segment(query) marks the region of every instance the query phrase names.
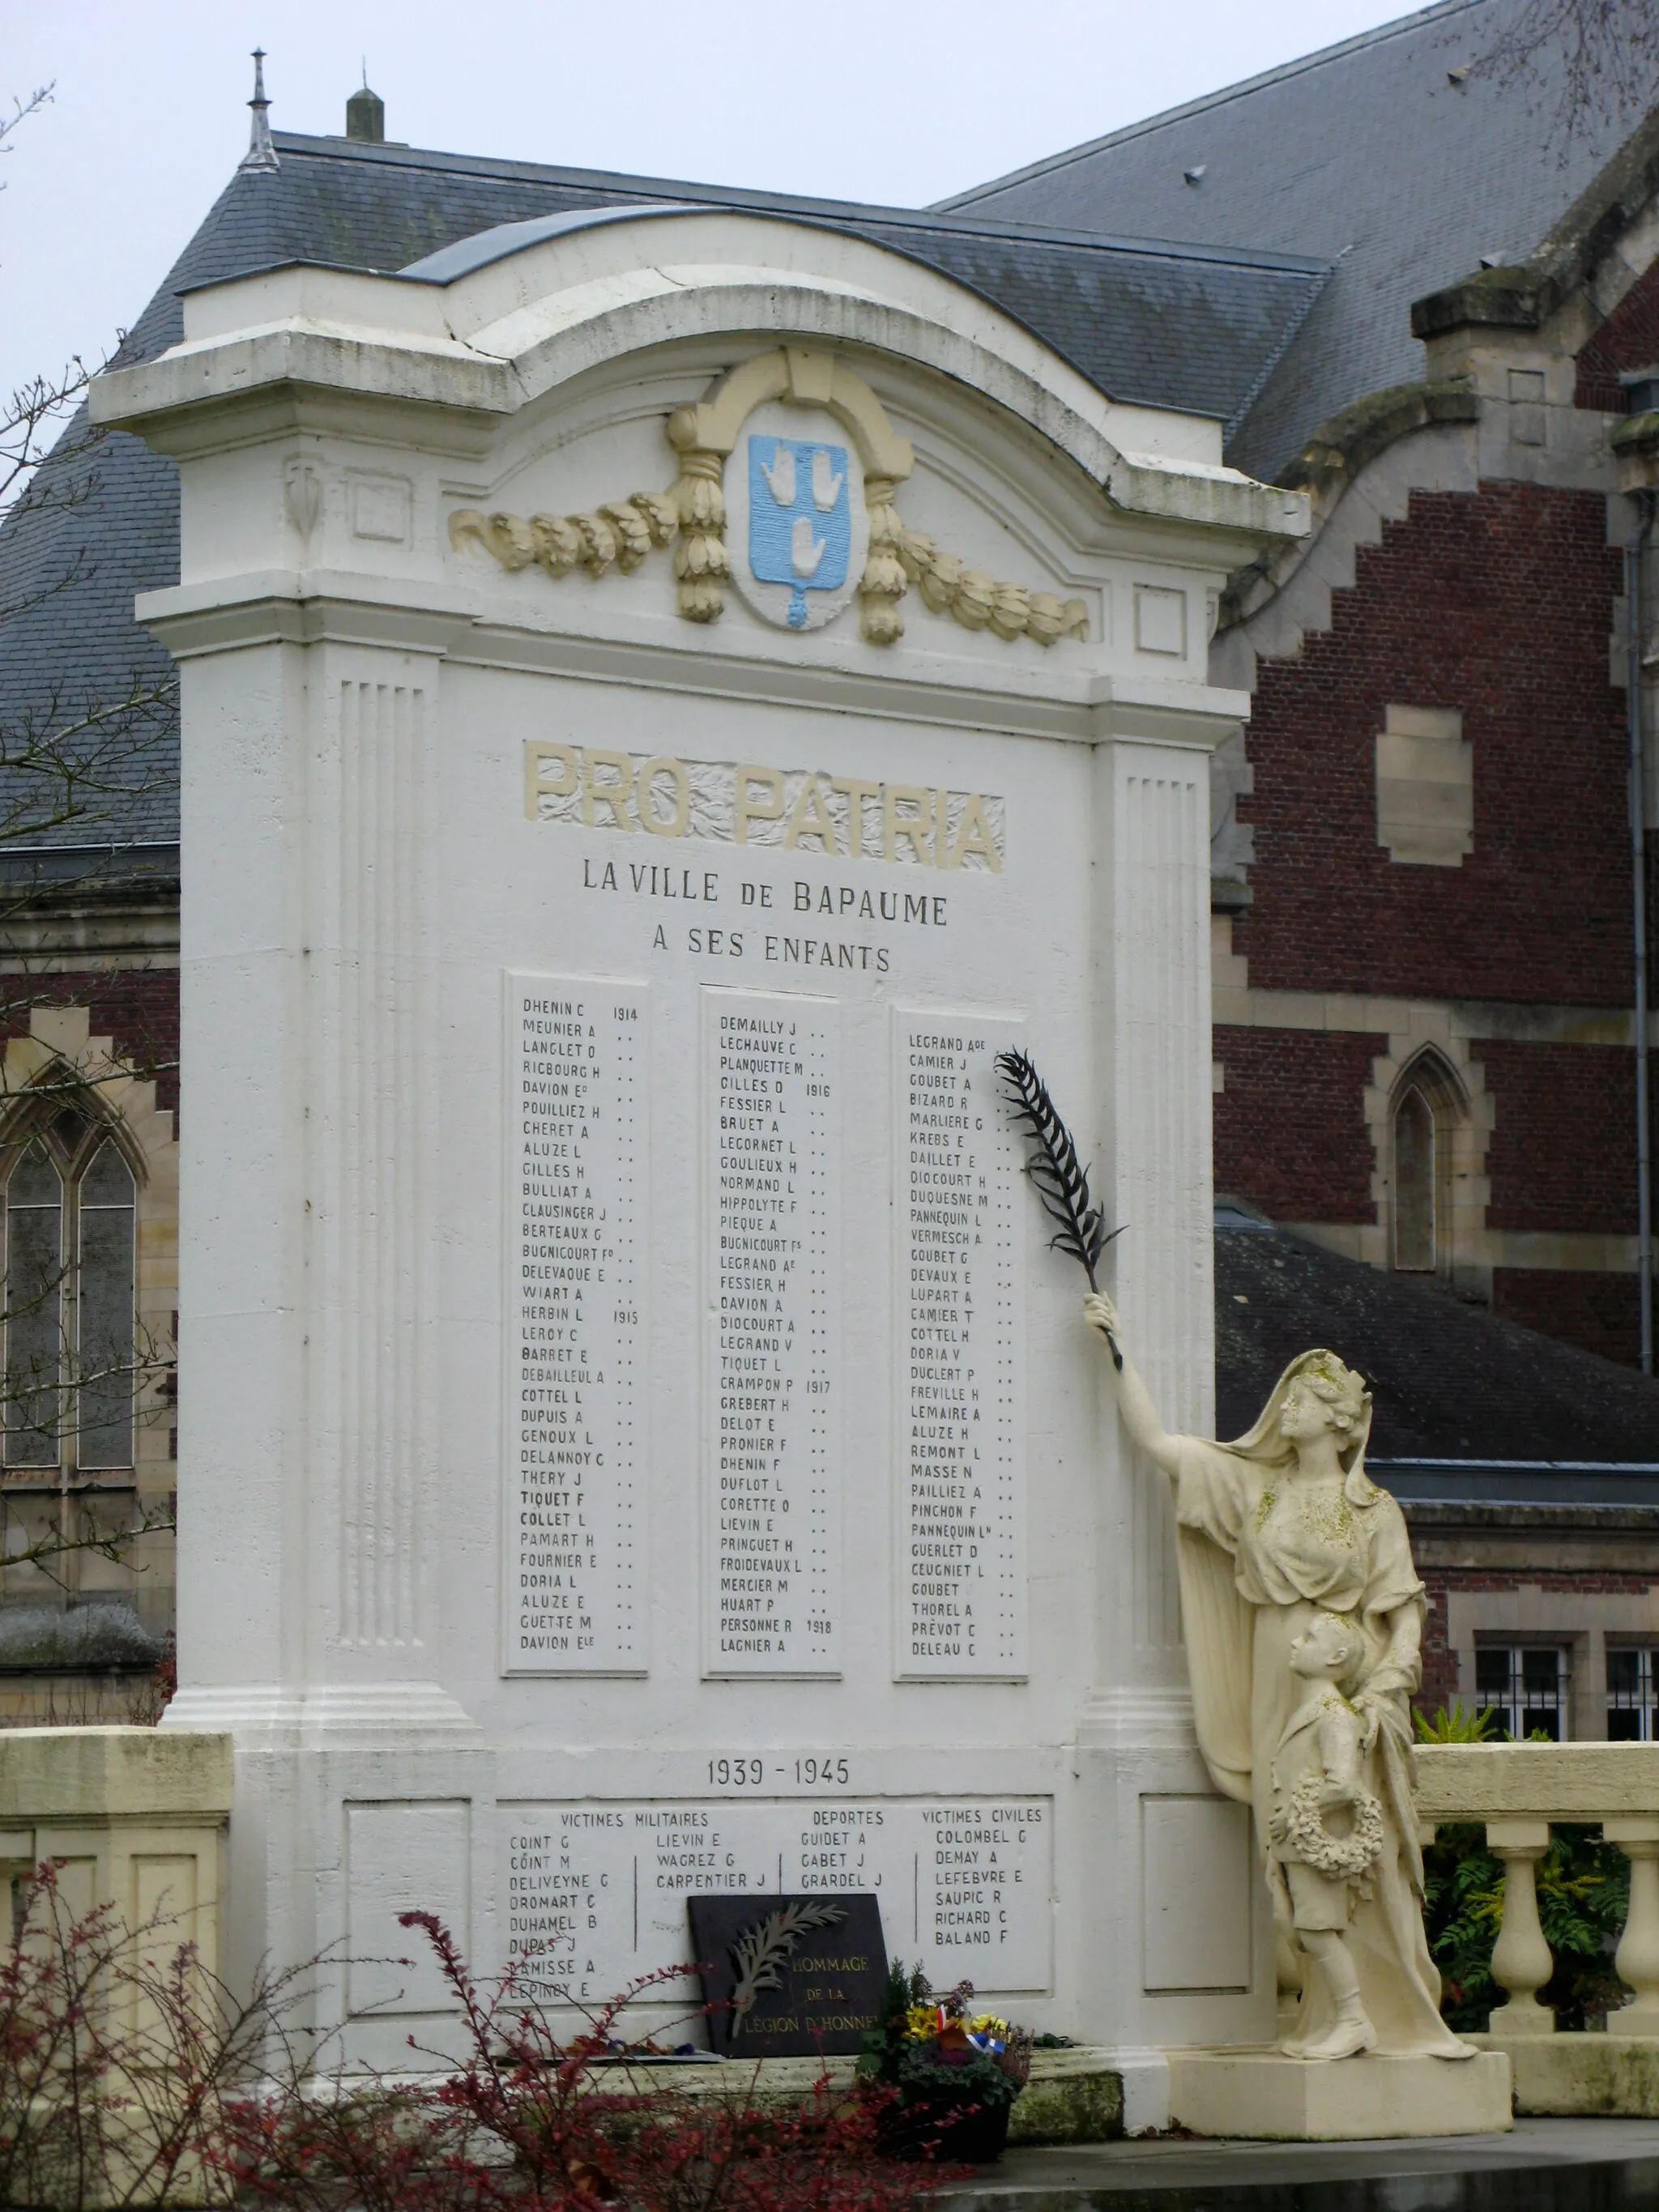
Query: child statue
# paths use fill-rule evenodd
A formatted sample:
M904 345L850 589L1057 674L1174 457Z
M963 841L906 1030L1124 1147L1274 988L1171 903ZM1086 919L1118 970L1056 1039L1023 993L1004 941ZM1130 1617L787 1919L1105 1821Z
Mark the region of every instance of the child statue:
M1297 2033L1279 2042L1285 2055L1304 2058L1341 2058L1374 2047L1377 2034L1364 2009L1357 1972L1344 1937L1353 1901L1369 1897L1374 1887L1371 1872L1386 1840L1381 1808L1363 1784L1361 1768L1364 1723L1342 1691L1352 1686L1365 1658L1363 1633L1352 1619L1321 1610L1290 1648L1289 1669L1308 1686L1285 1727L1272 1763L1268 1869L1279 1913L1289 1919L1310 1963L1310 1983L1320 1984L1321 2002L1308 2008L1330 2018L1323 2034Z
M1218 1790L1253 1806L1258 1840L1272 1872L1276 1918L1304 1984L1297 2030L1284 2048L1310 2060L1376 2051L1473 2057L1440 2016L1440 1978L1429 1955L1422 1923L1422 1863L1413 1803L1410 1698L1420 1680L1419 1644L1426 1602L1399 1504L1364 1471L1372 1403L1362 1379L1332 1352L1318 1349L1291 1362L1253 1430L1230 1445L1166 1432L1141 1376L1127 1357L1104 1368L1128 1437L1175 1485L1182 1618L1200 1749ZM1308 1818L1310 1786L1332 1809L1338 1780L1303 1784L1302 1771L1329 1753L1368 1837L1373 1803L1381 1838L1361 1877L1342 1876L1344 1918L1307 1877L1322 1871L1311 1854L1345 1842ZM1321 1613L1339 1617L1361 1648L1317 1692L1291 1656ZM1121 1328L1110 1299L1091 1293L1085 1316L1105 1342L1121 1346ZM1275 1768L1292 1778L1284 1838L1274 1836ZM1350 1718L1338 1723L1323 1700L1338 1680L1348 1686ZM1323 1628L1306 1648L1308 1668L1334 1633Z

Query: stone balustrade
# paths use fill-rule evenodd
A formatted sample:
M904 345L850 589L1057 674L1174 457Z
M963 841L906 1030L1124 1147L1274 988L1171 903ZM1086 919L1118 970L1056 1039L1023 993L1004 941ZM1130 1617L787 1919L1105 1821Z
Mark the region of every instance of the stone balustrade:
M216 2202L216 2191L188 2136L191 2107L173 2101L173 2035L192 2033L187 2019L158 1997L156 1977L171 1978L183 1947L192 1946L208 2019L222 1960L226 1845L232 1796L233 1745L228 1735L112 1727L0 1730L0 1880L9 1886L12 1939L36 1959L43 1978L27 1984L6 2083L10 2173L26 2178L29 2201L58 2207ZM101 2033L92 2044L77 2035L76 2066L47 2065L31 2074L40 2051L29 2039L44 2021L90 2020L95 2013ZM56 1869L56 1900L43 1905L28 1887L43 1864ZM95 1913L106 1916L84 1940L70 1931Z
M1486 2040L1509 2051L1514 2069L1519 2112L1659 2114L1659 1742L1419 1746L1418 1806L1422 1839L1428 1844L1440 1826L1478 1822L1505 1871L1504 1906L1492 1972L1506 2000L1493 2009ZM1538 1999L1554 1967L1539 1916L1535 1871L1555 1825L1590 1826L1627 1855L1631 1875L1629 1910L1613 1964L1633 1998L1609 2017L1607 2033L1558 2034L1555 2014Z

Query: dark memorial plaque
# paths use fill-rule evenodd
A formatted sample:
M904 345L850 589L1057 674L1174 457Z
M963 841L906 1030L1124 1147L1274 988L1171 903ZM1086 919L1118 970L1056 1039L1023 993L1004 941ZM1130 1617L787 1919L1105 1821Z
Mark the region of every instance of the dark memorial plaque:
M711 2048L722 2056L740 2059L856 2054L865 2033L877 2025L888 1969L878 1900L872 1893L695 1895L688 1899L691 1941L708 2013Z

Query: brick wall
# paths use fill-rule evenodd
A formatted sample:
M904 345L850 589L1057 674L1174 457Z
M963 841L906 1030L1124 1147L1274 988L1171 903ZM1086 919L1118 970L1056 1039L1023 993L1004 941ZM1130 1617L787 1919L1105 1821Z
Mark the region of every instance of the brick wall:
M1486 1164L1492 1187L1486 1221L1492 1229L1633 1234L1637 1226L1635 1073L1634 1052L1621 1048L1479 1042L1471 1048L1484 1066L1497 1111Z
M1595 1599L1618 1594L1647 1595L1656 1587L1650 1575L1583 1570L1559 1572L1534 1569L1507 1573L1474 1569L1430 1567L1420 1570L1430 1604L1422 1640L1422 1686L1413 1702L1423 1711L1434 1712L1460 1695L1455 1658L1448 1637L1448 1595L1454 1591L1513 1592L1526 1587L1554 1595L1580 1595L1584 1598L1584 1625L1589 1626Z
M1421 1648L1422 1682L1413 1703L1420 1710L1430 1714L1447 1706L1460 1694L1455 1662L1449 1643L1447 1597L1451 1577L1431 1570L1424 1576L1429 1606L1423 1629Z
M1622 413L1627 411L1626 394L1619 381L1620 373L1659 365L1659 263L1655 263L1632 288L1620 305L1595 333L1578 355L1575 403L1577 407Z
M1364 1115L1363 1097L1373 1058L1388 1048L1385 1036L1217 1026L1213 1033L1213 1053L1224 1068L1224 1089L1214 1100L1215 1188L1248 1200L1275 1219L1370 1224L1376 1216L1370 1189L1375 1153Z
M92 1035L111 1036L116 1053L155 1081L158 1107L177 1113L179 1100L179 976L176 968L105 969L0 979L0 1036L28 1033L31 1008L39 1006L80 1006L88 1008Z
M1413 493L1406 518L1384 524L1381 544L1358 550L1354 587L1334 593L1332 629L1310 635L1296 659L1261 662L1248 741L1255 787L1238 811L1256 830L1252 909L1236 921L1234 940L1257 988L1607 1005L1627 1000L1632 973L1623 698L1608 684L1608 640L1622 578L1619 554L1606 544L1607 504L1601 495L1508 483L1485 484L1477 494ZM1376 842L1375 744L1389 703L1459 708L1474 751L1474 850L1457 869L1396 865Z

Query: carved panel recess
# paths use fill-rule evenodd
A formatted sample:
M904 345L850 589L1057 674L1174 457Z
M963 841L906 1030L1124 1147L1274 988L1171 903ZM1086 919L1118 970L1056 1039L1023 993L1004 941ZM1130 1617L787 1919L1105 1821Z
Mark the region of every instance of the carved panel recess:
M338 1491L338 1638L348 1645L415 1645L422 1640L421 1508L435 1438L434 1364L423 1339L434 1304L432 1224L420 1196L419 1164L431 1155L430 1091L422 1064L431 1027L425 1008L416 878L429 741L427 695L420 688L346 680L340 687L337 740L320 760L311 824L317 872L307 963L316 1128L308 1182L314 1209L313 1256L322 1279L314 1309L331 1341L311 1345L315 1382L311 1441L314 1466Z
M1108 758L1110 869L1106 889L1112 980L1106 1071L1115 1138L1116 1188L1113 1219L1127 1226L1115 1249L1117 1295L1138 1343L1160 1347L1146 1362L1154 1397L1183 1431L1210 1434L1212 1417L1212 1191L1210 1133L1200 1119L1209 1112L1207 760L1204 756L1118 746ZM1180 1643L1172 1510L1164 1484L1148 1466L1137 1465L1133 1490L1136 1644L1169 1648Z

